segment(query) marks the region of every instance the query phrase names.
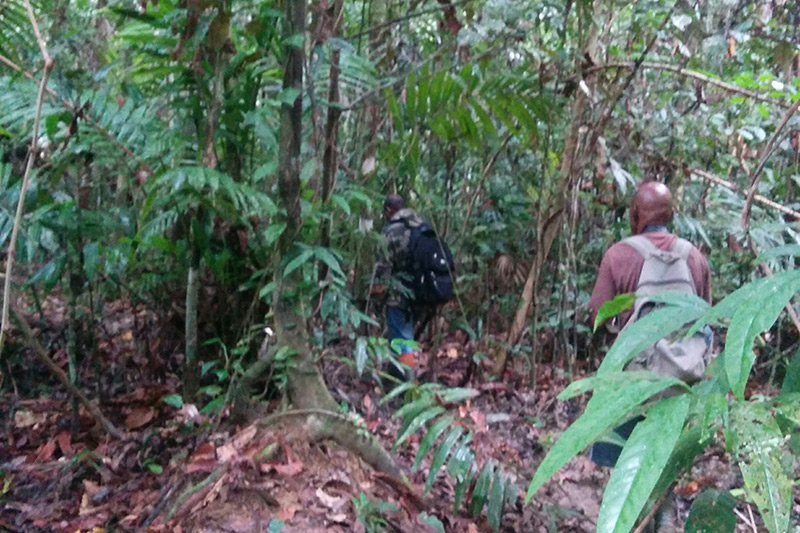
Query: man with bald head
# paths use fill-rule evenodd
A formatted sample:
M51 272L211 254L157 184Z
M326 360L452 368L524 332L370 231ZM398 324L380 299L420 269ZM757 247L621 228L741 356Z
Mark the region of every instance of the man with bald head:
M629 209L630 228L633 235L642 235L659 250L677 252L678 237L668 231L667 226L673 217L673 200L669 189L661 182L645 182L637 188ZM641 253L624 240L613 245L603 256L589 304L592 325L600 307L620 294L635 293L640 287L640 278L645 260ZM686 260L694 287L687 287L700 297L711 303L711 286L709 265L700 250L681 240L684 252L689 247ZM622 447L612 443L598 442L590 449L590 458L602 466L614 466L619 456ZM614 430L623 438L628 438L640 417L627 422ZM628 311L619 315L617 324L621 326L627 323L633 311ZM709 329L707 343L711 334Z
M633 235L643 235L659 249L667 251L671 250L679 238L668 231L667 226L671 221L673 214L673 202L671 193L663 183L651 181L643 183L637 189L629 209L630 228ZM607 251L602 260L589 304L592 324L601 305L619 295L636 291L644 262L644 258L630 245L623 241L615 244ZM711 283L708 263L700 251L693 247L689 253L687 261L694 283L695 294L711 303ZM626 322L630 312L620 317L622 325Z

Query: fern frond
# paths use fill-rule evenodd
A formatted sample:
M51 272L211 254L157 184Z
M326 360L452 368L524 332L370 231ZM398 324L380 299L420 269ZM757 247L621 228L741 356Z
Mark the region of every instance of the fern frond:
M412 385L404 390L419 397L399 409L393 416L403 420L394 448L398 447L412 435L420 430L424 432L412 469L416 471L434 446L424 492L430 491L437 476L444 466L455 482L454 510L458 511L463 506L474 516L478 516L486 506L490 526L495 530L499 528L503 507L516 501L518 489L511 476L491 460L480 466L471 447L473 432L468 429L471 423L467 420L457 421L455 415L444 406L455 405L477 395L477 391L465 388L444 388L435 384L429 384L425 388ZM464 502L467 493L471 494L469 501Z

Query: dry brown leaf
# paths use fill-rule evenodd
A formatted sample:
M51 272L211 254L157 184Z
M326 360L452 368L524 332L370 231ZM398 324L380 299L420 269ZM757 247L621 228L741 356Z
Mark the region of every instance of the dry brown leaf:
M365 395L362 401L366 414L369 415L374 411L374 405L369 395Z
M328 494L320 488L318 488L315 493L319 500L327 507L334 511L338 511L343 505L346 501L345 498L341 498L332 496Z
M127 331L121 336L121 340L127 342L129 342L133 340L133 335L131 331Z
M454 359L458 358L459 354L459 353L456 347L451 346L447 349L446 354L449 359Z
M19 429L22 429L33 426L46 421L46 415L42 414L37 415L31 411L27 410L19 410L14 413L14 426Z
M84 479L83 484L85 493L89 498L93 498L100 490L100 486L96 483L90 480Z
M66 457L73 455L73 450L71 444L71 439L69 431L64 431L56 435L55 439L58 444L60 450L62 454Z
M220 446L216 450L216 454L217 458L220 463L225 463L229 462L233 459L239 455L238 451L233 442Z
M155 416L155 410L151 408L141 407L137 407L126 417L125 424L128 429L134 429L139 428L149 423Z
M478 533L478 529L476 525L473 523L469 523L467 529L468 533Z
M296 514L297 508L293 506L288 506L290 507L285 508L280 511L278 515L278 519L285 522L291 520L294 516Z
M39 448L35 454L33 462L45 462L50 460L55 450L56 445L54 440L50 440Z
M242 430L234 436L232 443L237 450L242 450L246 445L250 443L257 434L257 430L256 425L250 425Z

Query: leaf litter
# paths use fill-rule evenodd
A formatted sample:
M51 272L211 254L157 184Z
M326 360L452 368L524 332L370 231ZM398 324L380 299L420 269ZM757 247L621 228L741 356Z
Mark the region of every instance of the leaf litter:
M179 345L164 338L149 312L113 301L100 329L98 343L110 372L95 377L88 365L82 371L83 382L102 381L111 398L104 407L114 422L131 430L136 442L110 441L81 408L75 429L70 426L71 401L57 388L48 396L21 399L8 392L0 397L0 421L6 430L0 445L0 487L8 486L0 496L0 529L11 531L48 530L70 532L141 531L264 532L275 519L283 522L282 532L366 531L358 517L363 501L387 503L381 516L396 531L437 531L419 516L435 517L447 531L491 531L485 513L475 518L453 510L455 484L442 472L422 500L425 509L383 476L331 442L311 442L300 433L290 434L280 428L239 427L225 418L213 433L204 428L210 421L193 404L166 402L161 399L180 392L180 382L166 355L155 365L141 354L142 346L156 347L163 354ZM583 410L585 399L557 400L556 396L569 382L565 372L554 364L539 367L535 389L529 386L526 376L510 367L502 382L485 382L473 377L465 384L481 393L458 407L458 415L469 421L474 433L473 448L480 466L492 459L521 486L525 486L555 439ZM527 506L521 506L521 496L503 511L500 532L593 531L609 470L579 455L564 467ZM360 409L367 428L390 450L401 425L388 406L379 403L381 390L334 358L327 358L325 375L336 377L330 387ZM679 481L675 491L684 519L693 498L705 488L728 490L742 487L741 477L720 451L711 449L699 458L691 472ZM470 360L480 346L458 334L447 336L436 356L438 381L450 386L460 385L465 377L481 375L470 369ZM396 452L399 461L409 473L422 437L416 433ZM219 474L184 501L167 522L168 507L188 481L197 486ZM431 459L427 456L411 479L418 489L424 486ZM45 308L53 310L52 324L65 320L62 305L52 300ZM348 346L339 346L340 356L348 357ZM41 382L47 382L40 369L33 369ZM424 376L426 368L424 360L419 370Z

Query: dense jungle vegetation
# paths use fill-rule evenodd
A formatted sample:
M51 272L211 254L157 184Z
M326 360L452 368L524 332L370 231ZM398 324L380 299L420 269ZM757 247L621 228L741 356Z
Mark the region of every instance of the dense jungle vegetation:
M798 313L800 234L800 5L790 0L259 0L1 0L0 5L0 239L5 267L0 345L0 529L14 531L644 531L668 493L676 496L686 532L800 531L800 319ZM586 306L604 250L629 233L627 207L635 186L644 179L667 183L678 204L671 230L700 247L711 265L714 307L696 298L664 296L665 306L642 319L610 348L610 337L592 331ZM384 196L397 192L447 240L455 257L457 298L442 308L419 343L426 360L418 381L394 387L384 370L393 353L385 339L382 300L371 294ZM621 369L639 350L667 334L712 324L720 354L698 385ZM646 413L613 472L593 467L580 452L627 417Z

